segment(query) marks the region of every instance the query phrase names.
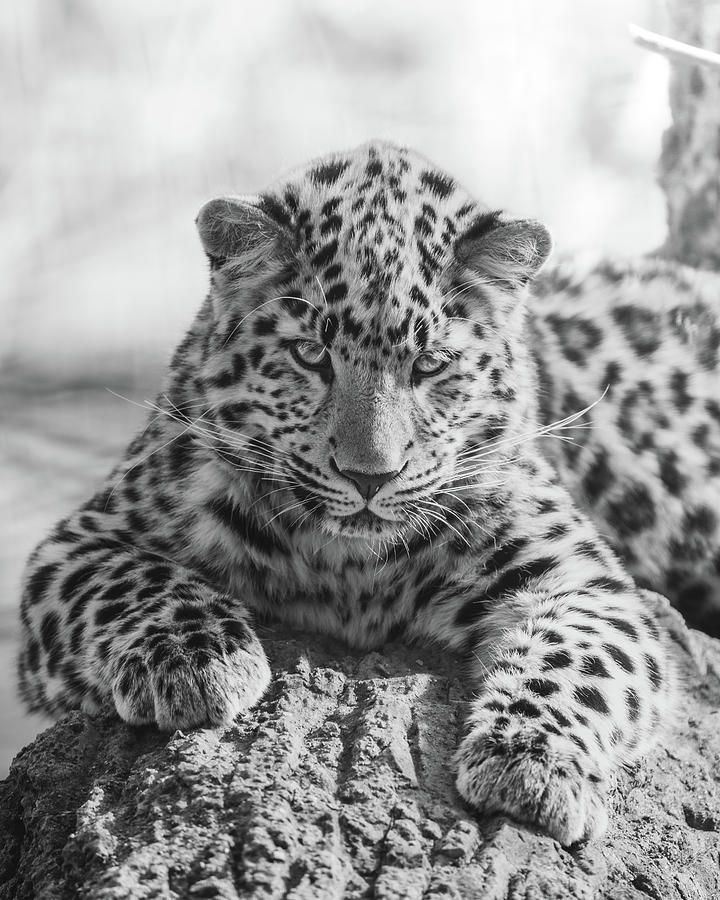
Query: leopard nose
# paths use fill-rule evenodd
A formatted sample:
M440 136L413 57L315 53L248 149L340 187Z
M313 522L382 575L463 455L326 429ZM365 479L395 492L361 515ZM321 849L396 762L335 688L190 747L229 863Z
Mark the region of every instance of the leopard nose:
M400 470L376 473L365 473L353 470L339 469L333 459L333 465L336 470L340 474L354 483L358 489L362 497L367 501L376 495L382 486L394 478L399 474Z

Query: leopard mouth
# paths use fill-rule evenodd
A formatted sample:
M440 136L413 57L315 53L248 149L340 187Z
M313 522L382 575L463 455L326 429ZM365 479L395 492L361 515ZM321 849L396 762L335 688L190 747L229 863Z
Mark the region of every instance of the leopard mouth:
M353 537L369 539L381 539L386 540L396 535L400 523L393 519L389 519L374 512L367 507L354 513L342 516L333 515L328 516L330 528L334 533L347 537Z

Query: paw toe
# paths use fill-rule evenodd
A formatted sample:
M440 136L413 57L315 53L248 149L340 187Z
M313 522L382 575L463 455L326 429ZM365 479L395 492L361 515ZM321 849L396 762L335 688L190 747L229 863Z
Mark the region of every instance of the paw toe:
M130 724L156 723L163 730L185 729L205 725L215 726L229 723L259 700L269 683L271 673L262 647L257 640L242 649L236 648L229 652L209 647L207 641L192 648L168 635L162 642L155 641L146 653L133 652L124 659L112 683L112 696L119 715Z
M565 846L599 837L607 830L608 818L604 802L594 787L587 782L576 781L568 783L563 779L554 776L549 779L548 784L538 808L537 823L551 836Z
M270 669L263 651L257 652L238 650L229 655L211 656L204 655L201 661L185 658L178 666L162 668L151 674L155 699L155 716L159 727L164 730L205 725L217 726L229 723L256 703L264 692L270 682Z
M150 687L150 679L147 667L139 654L134 654L124 660L112 684L112 695L117 711L121 718L131 724L145 724L155 721L155 706Z
M596 785L576 772L572 766L560 765L552 753L532 756L507 746L501 754L496 746L476 738L467 740L460 748L457 784L458 792L479 811L489 814L504 814L520 822L536 825L565 846L602 835L607 828L608 818L603 799ZM489 756L488 747L493 751Z

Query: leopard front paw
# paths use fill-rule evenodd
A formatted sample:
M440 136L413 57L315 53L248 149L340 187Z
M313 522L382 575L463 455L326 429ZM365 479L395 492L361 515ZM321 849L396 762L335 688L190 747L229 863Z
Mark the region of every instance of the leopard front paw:
M184 634L157 627L148 629L151 633L133 647L118 664L112 685L112 695L119 716L131 724L156 723L161 730L185 729L197 726L227 724L257 703L269 684L271 672L263 649L254 633L242 623L237 623L232 640L199 630Z
M565 846L601 836L607 828L608 818L603 796L605 781L589 759L578 754L576 746L564 735L550 735L540 730L528 729L510 736L497 734L490 730L476 728L463 740L457 755L458 768L457 787L460 794L479 811L489 814L504 814L519 822L535 825Z

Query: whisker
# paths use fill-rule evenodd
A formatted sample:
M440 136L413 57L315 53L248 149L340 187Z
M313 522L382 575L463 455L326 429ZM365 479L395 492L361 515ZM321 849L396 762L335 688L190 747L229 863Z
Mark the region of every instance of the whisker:
M274 460L280 455L270 444L255 436L236 431L221 425L214 421L204 418L204 413L194 420L195 423L202 422L206 429L214 429L218 432L225 433L230 437L224 440L228 444L240 449L248 449L255 454L268 456ZM150 401L144 401L148 407L183 423L187 421L187 416L180 412L177 416ZM238 442L240 438L244 439L243 443ZM260 444L258 448L251 445Z
M143 464L154 455L180 438L185 434L192 429L194 423L190 422L180 433L172 437L154 449L131 465L123 474L113 486L107 498L105 510L107 506L115 491L131 471ZM105 389L118 398L137 406L143 408L143 404L138 403L110 389Z
M410 551L409 546L403 535L399 533L397 537L402 544L405 549L408 560L410 557ZM397 556L396 561L397 563Z
M329 306L325 292L318 276L315 274L315 280L317 283L320 290L325 307L328 308Z
M324 550L328 546L332 543L335 542L338 536L333 534L328 541L324 543L319 547L313 551L313 555L316 555Z
M442 294L442 298L444 301L441 305L441 310L444 310L447 305L454 299L461 294L466 292L474 287L480 287L485 285L485 282L479 278L472 278L452 287L453 288L446 293Z
M532 432L481 444L473 451L461 451L458 457L469 457L473 459L480 459L493 453L503 446L513 446L544 436L548 435L552 432L566 428L601 402L607 392L607 387L602 395L592 403L584 408L559 420L544 425Z
M304 501L298 501L298 502L285 506L277 513L264 523L263 529L268 528L270 524L278 518L286 513L298 508L304 506Z
M305 303L320 314L320 312L314 304L306 299L301 297L286 295L280 295L272 298L260 304L240 319L224 342L223 347L228 343L242 325L250 316L271 303L284 300L292 300Z
M462 535L460 531L451 524L443 514L430 510L425 509L426 514L442 522L450 528L459 538L465 542L469 548L470 543L466 536ZM421 503L427 503L428 501L424 500L420 500ZM463 523L468 527L470 526L466 523Z
M282 492L286 492L290 490L290 486L286 485L282 486L269 491L263 492L260 496L256 498L250 506L248 510L252 510L255 506L268 498L272 495Z
M111 499L115 491L129 474L133 470L144 463L154 455L180 438L191 429L189 425L188 427L159 446L153 449L147 454L128 467L128 468L113 486L108 495L105 506L104 511L107 511L107 506Z
M222 427L205 419L201 416L191 421L184 415L179 416L149 401L145 401L146 406L183 425L189 424L189 426L194 433L199 434L211 439L219 439L231 452L247 451L260 457L252 462L256 465L268 466L268 461L274 465L279 462L278 458L266 451L253 448L249 443L253 440L252 436L247 436L227 430L233 436L246 437L245 443L235 440L231 441L212 431L213 427L216 431ZM214 450L218 449L211 445L203 444L207 449ZM203 426L199 425L199 422L203 422Z
M299 516L294 520L292 524L293 528L302 526L309 517L319 509L322 507L323 503L321 500L317 502L306 511L304 515Z

